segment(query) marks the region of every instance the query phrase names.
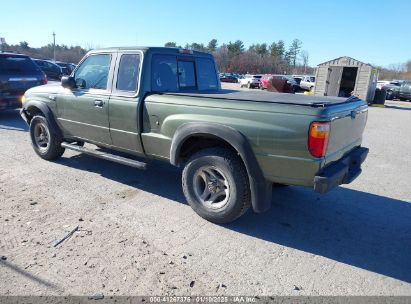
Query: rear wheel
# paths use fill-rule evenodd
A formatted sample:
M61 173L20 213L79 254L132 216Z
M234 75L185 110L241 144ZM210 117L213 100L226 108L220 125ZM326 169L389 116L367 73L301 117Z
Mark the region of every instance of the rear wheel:
M182 182L183 190L186 198L189 204L197 214L209 221L220 224L228 223L234 221L247 211L250 205L250 190L247 172L239 156L230 150L223 148L209 148L196 153L190 159L183 171Z
M32 118L30 122L30 135L34 151L42 158L48 160L53 160L59 158L64 153L65 149L61 147L61 141L57 137L55 133L50 130L50 126L46 118L42 116L37 115Z

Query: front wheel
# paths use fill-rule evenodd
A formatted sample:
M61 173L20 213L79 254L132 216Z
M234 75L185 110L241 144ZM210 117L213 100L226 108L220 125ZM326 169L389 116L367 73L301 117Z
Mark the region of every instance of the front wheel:
M55 133L50 130L50 126L46 118L38 115L33 117L30 122L30 135L34 151L42 158L46 160L53 160L59 158L64 153L65 149L61 147L61 142L58 138Z
M229 223L235 220L245 213L250 205L250 188L246 169L242 161L238 155L230 150L222 148L209 148L198 152L192 156L183 171L182 180L183 191L188 202L195 212L208 221L219 224Z

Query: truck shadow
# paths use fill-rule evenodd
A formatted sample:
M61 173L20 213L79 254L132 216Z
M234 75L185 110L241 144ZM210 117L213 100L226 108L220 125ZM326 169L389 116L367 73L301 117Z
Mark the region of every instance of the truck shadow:
M411 111L411 107L407 107L392 105L385 105L385 108L392 109L404 110Z
M301 187L287 187L283 188L274 188L271 210L261 214L255 214L251 210L236 222L223 226L227 229L255 238L318 255L349 265L411 283L411 203L366 192L340 187L325 195L321 195ZM161 196L180 203L186 203L181 187L181 170L160 162L151 162L147 171L142 171L101 160L82 154L67 158L63 158L57 162L67 166L96 173L115 181Z
M181 169L175 167L163 162L152 160L149 161L147 170L139 170L134 168L104 160L99 159L85 154L78 154L69 158L63 157L55 162L69 167L92 172L99 174L104 177L123 184L148 192L161 196L180 203L186 203L181 187Z
M262 214L248 213L237 221L225 227L249 236L325 257L343 263L411 283L411 203L365 192L340 187L325 195L320 195L308 189L298 187L278 188L273 193L272 208L267 212Z
M24 120L20 117L19 110L8 110L6 111L0 111L0 129L16 131L28 131L28 127Z

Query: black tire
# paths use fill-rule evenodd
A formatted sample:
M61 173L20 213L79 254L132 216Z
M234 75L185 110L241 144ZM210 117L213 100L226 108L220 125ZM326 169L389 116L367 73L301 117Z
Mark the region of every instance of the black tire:
M390 100L394 99L394 93L391 91L387 91L386 94L386 100Z
M55 133L50 130L50 125L46 118L42 116L38 115L32 118L30 122L30 126L29 130L33 148L36 153L42 158L46 160L54 160L59 158L64 153L65 149L61 147L61 140L59 140Z
M182 176L182 185L184 194L189 204L196 213L208 221L219 224L224 224L234 221L246 212L250 206L250 188L246 169L242 161L238 155L230 150L223 148L208 148L195 153L190 159L184 168Z

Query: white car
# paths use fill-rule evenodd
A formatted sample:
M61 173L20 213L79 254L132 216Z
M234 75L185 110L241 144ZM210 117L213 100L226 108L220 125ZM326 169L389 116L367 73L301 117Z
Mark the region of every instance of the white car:
M255 88L259 88L260 84L260 80L262 76L263 75L245 75L245 77L241 79L240 80L240 87Z
M315 76L311 75L304 75L300 83L300 88L308 91L312 91L314 89L315 85Z
M384 86L390 84L390 81L386 81L382 80L381 81L377 81L377 85L376 88L379 89L380 89Z

